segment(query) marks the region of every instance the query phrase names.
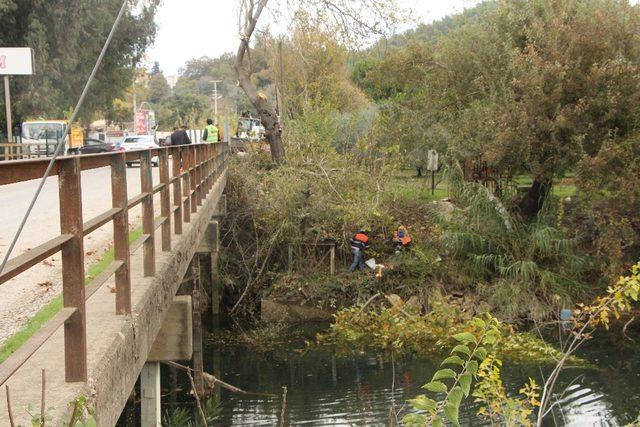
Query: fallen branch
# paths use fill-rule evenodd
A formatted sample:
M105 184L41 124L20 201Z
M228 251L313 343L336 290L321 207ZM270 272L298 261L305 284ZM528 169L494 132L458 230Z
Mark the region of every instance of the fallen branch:
M208 373L204 372L203 375L208 387L212 389L217 385L219 385L223 388L235 393L247 395L256 395L268 397L273 397L276 395L264 393L254 393L245 391L239 388L227 383ZM167 365L184 371L189 373L193 372L193 369L189 367L175 362L168 361L166 362L161 362Z
M368 305L378 297L380 296L380 293L376 293L376 294L369 298L366 302L361 308L359 312L360 315Z
M633 316L624 326L622 330L622 332L625 337L626 338L633 342L635 342L635 340L627 335L627 329L630 325L632 323L635 321L635 316Z
M190 381L193 393L195 398L199 413L202 419L204 426L206 427L208 426L206 417L202 408L202 407L201 403L193 377L191 374L191 370L187 370L189 371L186 371Z

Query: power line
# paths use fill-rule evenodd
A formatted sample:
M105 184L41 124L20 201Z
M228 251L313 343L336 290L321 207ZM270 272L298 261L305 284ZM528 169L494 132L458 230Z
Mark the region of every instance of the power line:
M71 125L75 122L76 118L88 92L90 86L102 62L115 33L123 17L127 7L128 0L124 0L122 5L106 41L90 75L85 85L82 93L68 122L65 126L63 136L59 142L35 193L3 260L0 266L0 274L2 273L17 242L46 181L61 150L61 148L65 146Z

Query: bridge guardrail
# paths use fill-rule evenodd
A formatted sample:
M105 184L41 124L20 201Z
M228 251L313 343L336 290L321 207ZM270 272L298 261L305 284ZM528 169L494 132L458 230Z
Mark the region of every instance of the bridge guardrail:
M58 158L50 175L58 175L61 231L60 235L8 261L4 271L0 272L0 285L60 251L62 259L63 308L21 347L0 365L0 385L4 384L44 343L59 328L64 325L65 378L67 382L83 382L87 380L86 300L114 275L116 292L115 314L120 315L131 314L131 291L130 256L142 247L144 277L155 276L155 232L161 228L161 251L171 251L171 229L173 224L175 234L182 235L183 223L191 222L191 214L195 213L225 167L228 144L200 144L159 148L147 150L64 157ZM111 176L112 208L88 221L83 222L81 184L83 171L110 166ZM84 255L83 241L85 237L109 222L113 222L114 261L85 287ZM41 178L50 159L0 161L0 186ZM141 193L131 198L127 193L126 163L140 161ZM139 204L142 204L142 237L129 244L128 211ZM159 159L159 185L153 185L152 160L155 156ZM160 218L154 219L154 196L160 192ZM171 172L169 168L169 156L173 158Z

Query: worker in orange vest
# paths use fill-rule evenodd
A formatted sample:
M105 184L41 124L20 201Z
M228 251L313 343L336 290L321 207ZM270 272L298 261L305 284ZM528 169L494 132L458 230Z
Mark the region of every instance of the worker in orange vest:
M370 240L368 234L365 230L359 230L350 240L351 251L354 257L353 263L351 265L348 272L355 272L356 269L364 270L366 268L363 259L365 250L368 249Z
M396 246L396 253L398 253L402 250L409 247L412 241L410 236L406 227L401 224L394 233L393 237L393 241Z

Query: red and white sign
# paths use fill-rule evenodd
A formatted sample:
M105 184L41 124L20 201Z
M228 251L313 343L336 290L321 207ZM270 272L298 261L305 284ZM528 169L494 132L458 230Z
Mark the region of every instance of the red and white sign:
M136 119L135 126L135 130L137 135L145 135L149 133L149 110L138 110L135 115Z
M33 50L30 48L6 48L0 47L0 75L30 75L34 74L33 61Z

